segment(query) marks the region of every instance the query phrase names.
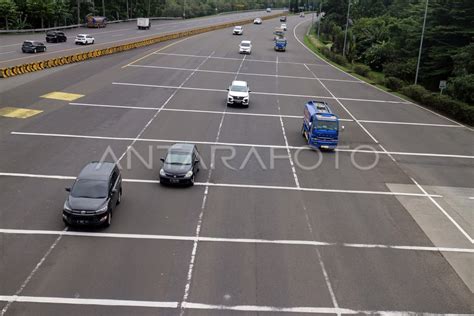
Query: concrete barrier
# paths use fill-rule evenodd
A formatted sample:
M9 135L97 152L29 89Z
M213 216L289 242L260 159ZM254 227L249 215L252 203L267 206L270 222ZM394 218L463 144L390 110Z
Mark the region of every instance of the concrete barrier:
M0 78L7 78L27 73L60 66L73 63L80 62L90 59L109 55L158 43L174 39L187 37L203 33L238 25L253 23L253 19L254 18L219 24L183 31L165 34L138 41L101 49L94 50L40 61L2 68L0 70ZM273 14L262 17L262 20L266 20L278 17L282 14Z

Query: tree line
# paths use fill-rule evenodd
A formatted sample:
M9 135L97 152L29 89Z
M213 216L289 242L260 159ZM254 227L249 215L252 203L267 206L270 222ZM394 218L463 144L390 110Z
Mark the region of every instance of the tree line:
M110 20L118 20L141 17L183 17L190 18L232 11L259 9L264 9L269 6L281 8L288 5L289 0L161 0L0 0L0 29L16 29L39 28L77 24L78 4L82 24L87 14L104 15ZM296 3L301 0L290 0Z
M399 87L414 83L424 15L427 0L322 0L322 11L326 13L320 24L321 40L330 46L331 52L339 55L343 53L345 29L348 24L345 59L350 63L363 63L375 71L383 72L393 85ZM449 80L446 91L450 96L474 106L474 0L429 0L418 82L429 90L437 92L440 80ZM350 1L349 21L347 15L349 1Z

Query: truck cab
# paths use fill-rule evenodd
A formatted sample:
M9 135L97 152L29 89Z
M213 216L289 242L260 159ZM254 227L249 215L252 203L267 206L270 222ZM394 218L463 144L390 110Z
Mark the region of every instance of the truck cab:
M286 51L287 42L286 38L282 37L281 38L277 38L274 42L274 47L275 51Z
M303 122L301 132L306 139L309 146L318 149L325 149L332 150L336 148L338 144L339 128L339 118L334 114L332 112L328 104L323 101L309 101L305 104Z

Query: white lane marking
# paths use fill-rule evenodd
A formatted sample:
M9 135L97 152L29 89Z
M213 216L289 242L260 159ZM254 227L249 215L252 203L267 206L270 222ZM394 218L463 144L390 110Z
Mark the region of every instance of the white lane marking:
M474 197L470 197L467 199L474 200Z
M177 41L167 45L153 52L139 58L121 67L122 69L127 67L130 66L136 62L140 61L150 56L155 53L163 50L166 49L193 37L194 36L190 36Z
M77 298L55 297L24 296L11 295L13 296L0 295L0 301L17 302L35 303L58 304L87 305L112 306L146 307L165 308L177 308L179 302L146 301L130 300L106 299L95 299Z
M425 197L425 194L404 192L381 191L359 190L334 189L314 188L283 186L262 185L242 184L231 184L207 182L195 182L195 186L202 186L232 188L259 189L280 190L295 191L312 192L335 193L355 194L372 195L397 196ZM16 173L0 172L0 176L11 177L47 179L64 180L75 179L75 177L67 176L51 175ZM125 178L122 182L131 183L159 184L159 180L143 179L131 179ZM440 198L443 196L434 194L430 197L436 198Z
M349 248L370 249L401 250L406 251L439 252L468 253L474 253L474 248L443 247L427 246L394 245L386 244L373 244L351 243L344 243L317 241L311 240L293 240L265 239L243 238L230 238L220 237L198 236L159 235L151 234L115 233L88 232L80 231L66 231L44 230L16 229L0 229L0 234L25 235L52 236L82 237L99 238L127 239L150 240L180 241L187 242L193 242L197 240L200 242L219 243L265 244L274 245L294 246L335 247Z
M192 280L198 247L200 233L204 215L204 211L206 207L209 190L209 186L206 184L202 200L200 212L195 230L195 234L196 240L194 241L189 264L188 268L187 279L184 290L182 301L180 305L180 316L184 316L185 310L182 305L187 302L190 292ZM223 112L220 122L215 140L218 143L221 132L225 115ZM208 175L207 180L208 184L210 182L214 167L211 162L211 168ZM207 58L197 69L208 60ZM214 53L213 51L209 57L210 58ZM239 71L243 63L244 58L239 69Z
M424 123L416 122L387 121L369 120L359 120L359 122L375 124L407 125L421 126L457 128L463 127L459 125L445 124ZM75 103L73 102L69 105L74 105L96 107L115 108L143 110L155 110L158 108L120 105L97 104L89 103ZM238 112L226 112L227 114L232 115L256 116L271 117L278 117L289 118L302 119L304 116L296 115L284 115L274 114L260 113ZM199 110L187 109L181 108L166 108L161 111L168 111L183 112L198 113L221 114L225 112L221 111ZM352 119L339 118L340 121L354 122Z
M453 219L449 213L445 211L443 207L427 193L427 191L413 178L411 178L411 179L425 196L445 215L466 238L472 243L474 243L474 239Z
M281 110L279 98L277 96L277 106L280 116L279 118L281 127L286 149L292 172L296 187L300 189L300 185L295 166L289 146L289 144L287 138L284 124L283 120L281 116ZM279 69L278 64L279 66L279 59L277 54L276 61L276 76L277 74L276 81L276 91L280 90L279 89L279 80L278 75Z
M294 36L297 41L309 52L313 55L319 60L339 71L357 80L359 80L363 83L384 93L397 98L404 101L408 104L410 104L429 112L437 116L447 120L453 123L466 128L471 131L474 131L473 129L458 122L445 116L427 108L418 104L408 101L400 97L390 93L382 89L375 85L372 85L348 73L347 73L335 66L321 58L304 44L296 35L296 29L303 23L308 21L302 21L295 26L294 31Z
M62 235L60 234L51 245L47 250L40 260L33 269L18 289L13 296L14 297L18 297L29 283L39 269L50 254L54 249L61 239ZM1 316L5 315L11 305L13 304L14 300L8 300L8 302L4 307L0 313ZM67 227L62 231L63 232L67 231Z
M117 34L111 36L113 37L117 37L125 35L126 34L120 33L122 34Z
M315 78L311 77L294 76L278 75L269 74L249 73L240 72L240 75L254 76L263 77L274 77L293 79L312 80L316 80ZM171 67L162 66L144 65L137 65L136 64L128 66L131 67L150 69L164 69L168 70L187 71L192 71L194 70L189 68ZM207 70L199 70L198 72L206 73L227 74L236 74L236 72L227 71ZM320 80L325 81L351 82L356 83L360 83L360 81L351 80L335 79L324 78L320 78Z
M335 151L342 152L358 153L377 154L391 155L410 156L420 157L439 158L472 159L474 159L474 156L450 154L424 153L401 152L387 151L352 149L335 148ZM95 139L104 140L125 141L134 140L134 138L128 137L119 137L97 136L70 134L42 133L34 132L10 132L11 135L27 136L50 137L76 138L83 139ZM219 142L218 143L206 141L195 141L191 141L196 144L211 145L233 146L240 147L272 148L279 149L285 149L286 145L257 144L241 143ZM147 142L180 143L190 142L190 140L153 139L149 138L141 138L136 141ZM312 150L309 146L288 146L288 148L296 150Z
M133 140L130 145L127 146L127 148L124 152L119 158L118 161L121 161L123 158L133 146L141 137L148 127L149 127L159 114L163 108L165 108L167 104L171 101L179 90L195 73L195 71L194 71L187 76L181 84L168 98L156 112L153 116L145 125L135 138ZM214 51L196 67L196 71L197 70L215 53Z
M396 316L419 315L420 313L424 315L471 315L458 313L454 314L437 314L425 312L403 311L370 311L356 310L344 308L320 307L281 307L254 305L217 305L201 303L186 302L182 302L182 308L189 310L207 310L232 311L257 312L294 313L325 314L355 314L378 315L391 315ZM178 302L164 301L121 300L117 299L96 299L57 297L25 296L0 295L0 301L12 301L26 303L61 304L76 305L107 306L132 307L167 308L178 309Z
M463 127L459 125L447 124L440 124L428 123L410 122L392 121L388 121L368 120L360 120L358 121L364 123L381 124L402 125L426 126L435 127L453 127L458 128Z
M356 123L360 126L363 131L365 131L368 136L377 144L379 144L378 140L358 121L355 117L344 105L324 84L309 67L305 64L306 69L313 75L328 93L332 96L334 100L339 103L339 104Z
M309 95L289 94L280 93L260 92L252 92L252 94L263 95L285 96L292 97L310 98L325 99L335 99L335 97ZM117 82L113 82L112 85L133 86L140 87L159 88L172 89L176 89L180 87L174 86L163 85L143 84L135 83ZM349 98L338 98L339 100L358 101L363 102L386 103L397 103L406 104L407 102L390 101L382 100L363 99ZM226 90L222 89L201 88L187 87L182 87L179 89L186 90L202 91L221 92L227 92Z
M188 54L168 53L155 53L158 55L176 56L185 57L201 58L205 58L207 56L199 55ZM222 57L217 56L213 56L212 59L230 60L241 61L242 59L243 58ZM271 63L275 63L275 60L268 60L250 59L245 60L248 62L254 62ZM279 63L290 64L302 65L305 63L295 62L281 62ZM324 64L314 64L308 63L308 65L317 66L327 66Z

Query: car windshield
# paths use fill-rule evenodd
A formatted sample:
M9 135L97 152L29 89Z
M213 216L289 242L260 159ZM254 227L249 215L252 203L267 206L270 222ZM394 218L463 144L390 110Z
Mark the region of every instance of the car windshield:
M233 85L230 90L232 91L239 92L247 92L247 88L246 86L238 85Z
M279 44L285 44L286 42L286 40L277 40L276 42Z
M190 153L184 152L170 152L167 156L165 162L165 163L169 164L178 165L187 165L191 164L191 157Z
M32 43L30 42L25 42L24 41L23 46L32 46Z
M240 30L243 28L238 26L233 29Z
M107 181L100 180L82 179L77 179L71 191L71 196L78 198L97 198L95 199L104 198L107 196Z
M250 45L250 43L244 43L244 42L240 44L241 46L245 47L249 47Z
M75 37L79 38L83 38L86 36L82 35L78 35Z
M338 129L338 123L335 121L326 121L322 120L324 121L318 121L315 128L319 130L326 130L337 131Z

